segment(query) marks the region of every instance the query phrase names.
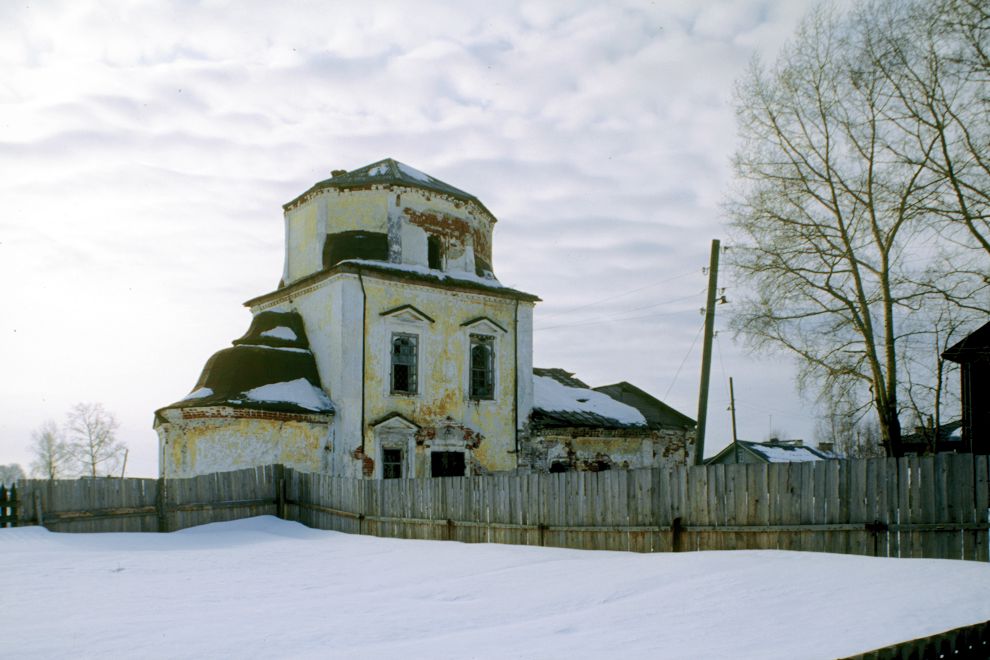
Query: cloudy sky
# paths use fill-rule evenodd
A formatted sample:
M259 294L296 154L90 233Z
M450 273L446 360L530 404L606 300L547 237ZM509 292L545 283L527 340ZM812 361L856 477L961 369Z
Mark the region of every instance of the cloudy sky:
M497 217L493 262L500 281L543 297L536 314L535 365L566 368L594 386L627 379L695 418L707 263L711 238L728 238L719 204L732 181L729 160L734 144L733 83L756 53L771 60L811 4L811 0L424 3L22 2L0 4L0 264L4 306L0 322L0 463L29 463L30 433L48 419L59 421L76 402L100 402L117 415L130 450L128 474L153 476L157 471L153 410L190 392L207 358L246 330L250 317L241 302L275 288L282 271L282 204L338 168L351 169L390 156L476 195ZM722 273L729 304L719 306L707 443L709 455L731 440L727 377L735 377L740 438L764 439L773 429L787 437L813 438L811 408L795 394L792 366L786 358L749 355L725 329L736 285Z

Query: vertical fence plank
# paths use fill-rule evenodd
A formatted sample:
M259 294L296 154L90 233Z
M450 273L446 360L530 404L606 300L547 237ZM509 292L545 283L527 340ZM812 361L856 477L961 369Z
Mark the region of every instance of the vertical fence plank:
M493 476L434 479L373 480L341 478L268 466L182 479L90 479L21 483L22 521L45 517L48 527L60 531L141 531L158 529L158 511L165 512L169 529L274 512L280 478L286 483L286 517L320 528L409 539L443 539L646 552L746 548L821 550L869 555L988 559L987 515L990 498L990 465L986 456L940 455L935 456L806 463L667 467L651 469L553 474L498 474ZM816 529L813 525L842 523L852 531ZM724 526L743 528L726 533Z
M979 455L973 457L974 475L974 508L973 517L975 523L987 523L990 518L990 456L984 455ZM990 561L990 531L986 530L974 531L973 550L973 559L981 561Z

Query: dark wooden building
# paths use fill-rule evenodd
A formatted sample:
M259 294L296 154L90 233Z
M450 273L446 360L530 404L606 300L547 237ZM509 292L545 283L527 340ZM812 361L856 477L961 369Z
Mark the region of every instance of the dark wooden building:
M960 364L961 377L962 423L961 452L984 454L990 453L990 321L947 350L941 355L947 360Z

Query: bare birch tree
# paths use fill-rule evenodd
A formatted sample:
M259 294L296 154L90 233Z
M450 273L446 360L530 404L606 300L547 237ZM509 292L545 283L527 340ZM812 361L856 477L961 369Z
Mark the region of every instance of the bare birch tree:
M32 439L31 450L33 457L30 467L31 473L35 476L51 480L67 477L73 472L72 465L72 455L61 430L54 421L48 420L32 433Z
M108 476L116 470L124 456L126 446L116 438L116 431L119 425L113 414L105 410L100 403L79 403L67 415L66 429L67 439L73 455L84 475L95 477L101 474Z
M979 264L955 269L935 269L935 263L974 264L964 255L942 249L939 224L931 219L946 197L946 174L933 164L942 150L940 132L917 130L894 71L897 59L881 48L876 33L890 26L893 2L879 2L844 17L824 7L810 14L772 68L755 63L737 88L737 112L741 142L733 162L739 185L728 206L738 243L729 254L736 273L752 291L736 308L733 324L755 347L785 350L799 357L801 384L828 394L832 400L871 401L882 444L889 454L899 453L901 398L905 384L901 348L905 338L926 331L919 312L935 298L972 310L981 309L976 297L987 281L981 280Z

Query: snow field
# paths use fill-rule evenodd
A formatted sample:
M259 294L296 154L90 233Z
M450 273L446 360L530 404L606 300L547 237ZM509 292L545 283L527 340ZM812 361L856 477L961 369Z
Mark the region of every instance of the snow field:
M645 554L373 538L309 529L299 524L264 517L198 527L169 534L55 534L38 527L0 530L3 619L0 656L24 658L76 657L217 658L835 658L990 619L990 564L942 560L882 559L813 553L758 551Z

